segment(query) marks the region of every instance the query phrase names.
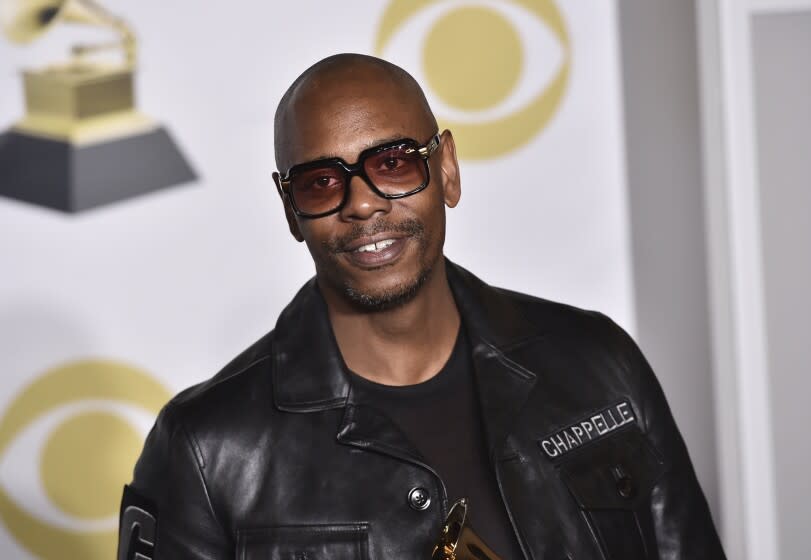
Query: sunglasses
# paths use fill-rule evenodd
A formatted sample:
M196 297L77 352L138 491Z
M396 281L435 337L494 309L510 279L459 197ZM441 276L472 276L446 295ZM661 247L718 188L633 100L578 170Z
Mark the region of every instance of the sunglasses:
M426 188L430 181L428 159L440 145L440 136L438 132L424 146L411 139L402 139L369 148L360 153L355 164L351 165L339 158L329 158L295 165L282 177L275 171L274 178L283 197L288 196L296 216L308 218L317 218L329 215L342 209L348 200L350 182L353 176L360 176L377 195L387 199L397 199L415 194Z

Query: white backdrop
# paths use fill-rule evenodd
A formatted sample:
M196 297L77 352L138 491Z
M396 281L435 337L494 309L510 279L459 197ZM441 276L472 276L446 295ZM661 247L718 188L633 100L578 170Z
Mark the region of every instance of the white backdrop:
M220 3L105 0L104 5L133 24L139 38L138 104L142 111L166 124L202 178L198 182L76 215L68 215L0 198L0 439L0 557L33 558L22 543L50 538L49 526L61 528L65 541L89 558L106 558L118 506L107 496L129 476L111 468L106 481L82 480L94 472L82 460L110 461L127 437L104 440L91 433L83 440L65 428L58 441L73 442L82 458L59 454L54 432L80 410L120 414L144 436L155 410L130 384L119 399L110 391L61 398L44 423L9 423L12 408L39 409L35 396L22 398L25 389L58 367L77 365L67 379L93 379L86 373L111 361L109 379L124 379L126 368L136 368L165 386L167 395L212 375L233 356L272 327L280 310L314 270L305 248L290 238L270 175L274 168L272 119L276 103L292 79L322 56L345 51L374 53L375 39L387 3L370 0L342 3L301 0L289 3L235 1ZM558 0L571 44L571 70L564 96L552 120L528 142L500 157L462 161L463 194L460 206L450 212L446 255L491 283L605 312L633 332L633 304L623 168L624 157L614 2ZM93 30L62 26L25 48L0 40L0 128L8 128L24 111L19 69L61 60L72 42L105 35ZM509 114L546 85L562 59L560 44L529 11L517 36L524 38L522 75L513 94L483 117ZM424 13L402 29L385 54L423 77L420 24L433 24ZM453 2L453 9L473 5L517 11L550 1ZM81 510L76 491L101 492L101 510ZM426 93L440 116L471 117L448 106L430 88ZM47 463L53 457L68 457L64 470ZM82 546L94 535L107 544ZM40 551L40 558L74 557ZM153 401L163 393L149 388Z

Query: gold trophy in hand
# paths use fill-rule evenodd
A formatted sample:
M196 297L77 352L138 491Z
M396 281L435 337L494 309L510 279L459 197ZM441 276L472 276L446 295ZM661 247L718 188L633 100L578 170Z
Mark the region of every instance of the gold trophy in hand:
M467 520L469 505L467 499L463 498L453 504L446 519L439 540L434 549L431 560L501 560L499 556L492 551L473 530Z

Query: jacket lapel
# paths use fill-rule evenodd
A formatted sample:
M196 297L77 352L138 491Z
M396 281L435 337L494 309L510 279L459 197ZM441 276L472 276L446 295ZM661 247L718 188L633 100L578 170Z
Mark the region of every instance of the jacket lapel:
M343 419L338 429L338 440L344 444L367 448L424 466L419 453L396 426L383 414L367 406L357 404L352 399L349 378L329 321L326 305L314 279L310 279L279 317L274 334L274 402L280 410L302 413L339 408L345 408ZM448 279L473 347L474 372L488 444L492 453L497 451L523 407L536 383L537 375L525 366L512 360L507 354L537 340L543 335L524 318L518 305L502 291L489 286L464 269L446 260Z
M275 329L274 346L274 400L277 408L289 412L305 413L340 408L346 408L336 438L343 444L372 450L425 466L420 455L414 446L388 417L373 408L354 402L346 366L340 354L328 316L326 305L314 279L310 279L280 316Z
M536 375L508 359L501 351L482 341L474 347L473 358L475 379L480 403L485 434L491 455L499 453L504 439L508 435L515 420L523 408L536 382Z
M457 304L470 337L473 348L474 373L488 445L492 455L500 450L501 445L524 406L537 380L536 374L525 366L510 359L507 354L539 339L541 335L536 327L525 319L519 307L503 291L489 286L463 268L446 261L449 281Z
M386 415L371 407L360 404L348 403L337 437L338 441L344 444L374 451L430 469L417 449L395 424Z

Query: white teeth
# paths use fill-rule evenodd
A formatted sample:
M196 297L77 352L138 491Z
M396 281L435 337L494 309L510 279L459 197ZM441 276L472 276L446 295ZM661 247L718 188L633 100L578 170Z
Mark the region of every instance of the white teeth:
M374 243L373 243L366 245L362 246L355 250L358 252L366 252L375 251L376 247Z
M375 252L380 251L392 245L396 241L393 239L388 239L377 242L369 244L360 247L355 251L360 252Z

